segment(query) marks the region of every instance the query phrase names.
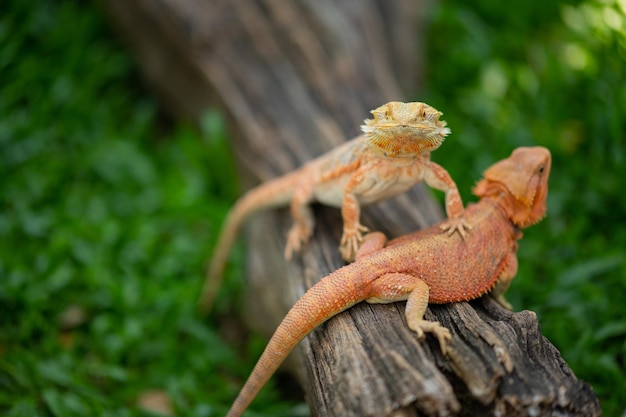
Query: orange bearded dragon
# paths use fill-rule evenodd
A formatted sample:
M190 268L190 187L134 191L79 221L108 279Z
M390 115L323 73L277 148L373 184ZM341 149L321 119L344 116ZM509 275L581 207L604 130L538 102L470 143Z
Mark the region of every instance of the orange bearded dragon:
M206 312L210 309L219 288L224 265L239 228L250 215L259 210L289 205L295 223L289 232L284 256L289 260L294 252L298 252L311 235L314 227L314 220L310 205L314 201L341 208L344 226L340 246L341 255L347 262L352 260L362 240L362 235L369 230L360 223L360 207L389 198L404 192L417 183L424 181L431 187L445 192L445 204L448 221L440 226L451 235L457 230L462 237L468 228L463 218L463 206L457 187L445 169L430 160L430 152L438 148L450 132L445 122L439 119L442 113L424 103L389 102L372 111L373 119L365 120L362 130L363 134L302 166L289 174L267 182L249 191L239 199L229 213L213 254L199 305L201 311Z
M510 157L495 164L484 172L484 178L475 186L473 193L482 199L465 210L465 219L473 231L466 237L441 235L440 224L393 240L386 244L384 235L378 232L367 235L353 263L343 267L323 278L303 295L294 305L280 324L226 417L239 417L285 358L306 335L330 318L360 302L385 303L407 300L405 312L408 325L422 339L426 331L436 336L444 355L451 336L450 331L438 323L422 319L429 303L448 303L470 300L490 292L503 307L511 308L503 295L517 272L517 242L522 236L520 230L537 222L545 215L551 159L550 152L544 147L517 148Z

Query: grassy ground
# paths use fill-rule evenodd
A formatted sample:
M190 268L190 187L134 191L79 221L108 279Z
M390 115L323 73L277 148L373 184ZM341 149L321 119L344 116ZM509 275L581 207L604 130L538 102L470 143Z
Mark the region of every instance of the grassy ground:
M220 119L209 111L199 133L162 118L155 100L139 86L136 67L94 9L84 2L9 0L0 5L0 363L0 416L149 416L149 407L183 416L222 416L264 344L259 338L240 339L236 321L222 327L195 319L192 308L207 255L228 203L237 194ZM419 98L443 110L454 133L434 158L450 169L468 202L470 186L486 166L519 145L539 144L550 147L554 156L548 219L527 232L520 251L520 273L508 296L516 307L537 311L545 335L555 343L577 375L591 383L601 399L605 415L619 415L626 405L621 395L626 391L625 227L626 197L623 192L626 111L624 7L599 0L567 7L554 1L530 2L521 9L498 8L483 0L470 8L452 0L434 10L435 23L431 29L427 90ZM302 414L302 409L280 399L273 385L254 404L268 416ZM230 283L234 299L241 289Z
M8 13L0 13L0 284L0 416L149 416L137 404L154 403L162 410L173 409L181 416L222 416L240 384L253 365L263 342L254 338L248 351L234 351L217 332L215 327L194 318L194 305L210 244L207 237L213 235L236 191L220 119L208 112L200 134L162 120L155 100L139 87L136 68L122 46L117 43L99 14L86 3L63 1L11 1ZM275 391L265 392L259 406L279 415Z

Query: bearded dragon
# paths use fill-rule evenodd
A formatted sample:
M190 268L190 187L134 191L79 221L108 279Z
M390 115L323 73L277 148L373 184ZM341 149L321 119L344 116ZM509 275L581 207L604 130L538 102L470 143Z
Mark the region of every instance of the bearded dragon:
M314 220L310 205L314 200L341 209L343 220L343 233L340 243L340 250L345 261L352 261L367 228L360 223L360 207L395 196L407 190L417 183L424 181L431 187L445 192L445 204L448 221L440 226L451 235L456 231L464 237L468 227L463 218L463 205L457 187L445 169L430 160L430 152L438 148L450 132L445 121L439 120L442 113L424 103L390 102L371 111L373 118L365 121L362 127L363 134L308 163L286 175L267 182L249 191L237 201L229 213L215 247L199 305L200 311L205 312L209 310L218 291L225 262L240 226L254 212L264 209L289 205L294 223L288 234L285 256L288 260L310 238L314 225Z
M360 302L385 303L407 300L405 311L408 326L421 339L427 331L436 337L444 354L451 336L450 331L436 322L423 320L428 303L449 303L470 300L490 292L503 307L512 309L503 296L517 272L517 242L522 236L520 230L538 222L545 215L551 159L550 151L542 147L517 148L510 157L495 164L485 171L483 179L474 187L473 192L481 201L466 208L465 219L473 231L464 239L457 235L449 237L443 236L438 225L400 237L385 244L385 236L379 232L367 235L353 263L343 267L323 278L299 299L281 322L226 417L239 417L285 358L307 334L332 317Z

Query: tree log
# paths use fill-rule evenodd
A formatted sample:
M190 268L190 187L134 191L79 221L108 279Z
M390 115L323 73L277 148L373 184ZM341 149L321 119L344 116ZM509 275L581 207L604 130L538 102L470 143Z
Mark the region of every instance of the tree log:
M389 100L407 100L406 91L416 91L420 78L427 2L370 0L334 2L326 0L277 1L212 0L108 0L101 3L137 57L146 78L174 114L197 120L209 105L219 105L229 117L238 166L247 186L283 174L359 133L359 126L370 110ZM575 377L554 346L541 335L536 316L528 311L513 313L503 310L487 296L473 302L430 307L425 318L438 321L451 330L453 337L449 355L443 358L436 342L429 336L422 342L406 327L403 302L386 305L359 304L322 325L300 345L297 373L314 416L513 415L601 415L598 402L590 387ZM317 224L313 238L292 262L285 262L282 255L287 231L291 222L286 210L257 215L247 226L251 318L255 327L270 335L289 307L314 283L343 264L337 250L342 224L338 210L315 207ZM405 195L364 209L364 224L394 237L441 220L441 210L421 185ZM435 153L448 151L448 143Z

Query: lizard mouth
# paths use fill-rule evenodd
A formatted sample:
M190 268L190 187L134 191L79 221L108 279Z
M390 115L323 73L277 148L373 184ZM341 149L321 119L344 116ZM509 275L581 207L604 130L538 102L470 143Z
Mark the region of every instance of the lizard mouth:
M366 125L362 127L364 133L370 143L377 147L388 156L393 157L413 157L427 151L432 151L438 148L443 142L446 136L451 133L450 129L445 127L422 125L399 125L395 124L388 126L379 126L375 127Z
M413 136L417 138L421 136L419 132L424 132L424 134L438 134L443 137L445 137L451 133L451 129L446 126L446 122L437 120L435 126L431 126L424 124L408 124L396 125L390 124L387 126L383 126L382 129L389 129L391 130L395 127L399 129L403 130L407 132L413 132Z

